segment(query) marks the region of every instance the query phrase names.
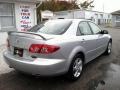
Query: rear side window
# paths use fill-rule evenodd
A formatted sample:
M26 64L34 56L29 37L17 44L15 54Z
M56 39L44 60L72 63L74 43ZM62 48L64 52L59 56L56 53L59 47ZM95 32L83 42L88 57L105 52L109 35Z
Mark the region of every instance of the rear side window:
M99 33L101 30L98 26L91 22L89 22L89 24L94 34L99 34Z
M70 20L50 20L48 21L43 24L38 25L34 27L31 31L32 31L35 32L33 31L40 33L38 32L42 33L47 34L59 35L65 33L72 23L72 21ZM37 29L37 30L36 31L36 29Z
M81 35L91 35L92 33L92 32L87 22L81 22L78 27L80 31Z

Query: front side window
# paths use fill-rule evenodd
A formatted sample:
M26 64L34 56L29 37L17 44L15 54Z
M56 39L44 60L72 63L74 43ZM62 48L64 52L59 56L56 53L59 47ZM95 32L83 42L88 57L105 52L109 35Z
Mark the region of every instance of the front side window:
M91 22L89 22L89 24L94 34L99 34L99 33L101 30L98 26Z
M91 35L92 33L92 32L87 22L81 22L78 27L79 27L79 28L81 35Z
M72 21L70 20L50 20L42 24L36 26L29 30L27 31L34 32L40 33L38 32L46 34L59 35L65 33L65 31L69 28L72 23Z

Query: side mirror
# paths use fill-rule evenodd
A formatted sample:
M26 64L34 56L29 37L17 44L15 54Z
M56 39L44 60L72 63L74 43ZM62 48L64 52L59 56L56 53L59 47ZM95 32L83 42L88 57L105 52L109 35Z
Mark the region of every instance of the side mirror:
M107 30L103 30L99 33L102 34L108 34L108 31Z

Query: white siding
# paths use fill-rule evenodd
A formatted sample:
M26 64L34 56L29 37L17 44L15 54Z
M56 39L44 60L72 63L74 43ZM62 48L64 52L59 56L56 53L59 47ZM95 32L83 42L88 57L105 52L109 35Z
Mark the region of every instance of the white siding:
M7 34L6 32L1 32L0 35L0 45L6 44Z

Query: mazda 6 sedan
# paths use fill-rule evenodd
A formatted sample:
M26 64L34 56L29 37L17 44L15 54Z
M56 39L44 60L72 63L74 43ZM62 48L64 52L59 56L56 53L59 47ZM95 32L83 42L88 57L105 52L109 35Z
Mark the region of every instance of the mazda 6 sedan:
M77 80L81 75L83 68L84 65L99 56L104 53L109 55L111 53L112 43L112 39L107 30L103 30L97 25L93 22L88 20L78 19L57 19L55 20L49 20L45 22L35 26L26 32L10 32L8 33L7 46L8 49L5 51L3 55L7 64L12 68L16 69L15 70L23 72L28 74L40 76L51 76L63 74L67 75L71 80Z

